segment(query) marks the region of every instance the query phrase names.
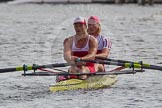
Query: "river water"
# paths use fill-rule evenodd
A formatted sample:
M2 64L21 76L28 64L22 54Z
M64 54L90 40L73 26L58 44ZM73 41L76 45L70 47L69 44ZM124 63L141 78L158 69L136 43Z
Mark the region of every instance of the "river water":
M62 43L65 38L74 34L73 24L73 19L78 16L82 16L87 17L91 15L97 15L100 17L102 24L102 34L109 36L113 43L111 51L110 58L137 61L141 60L147 63L158 65L162 65L162 9L161 5L147 6L142 7L135 4L120 5L106 4L62 4L54 5L44 4L40 5L36 4L21 4L17 5L5 4L0 4L0 68L4 68L20 66L24 64L32 65L33 63L42 64L60 63L64 61L62 56L63 48ZM78 108L155 108L162 108L162 71L146 70L146 72L133 75L122 75L118 76L118 82L110 88L87 91L71 91L52 93L48 91L49 85L55 83L55 76L45 77L25 77L21 76L22 72L1 73L0 78L0 108L46 108L71 108L69 107Z

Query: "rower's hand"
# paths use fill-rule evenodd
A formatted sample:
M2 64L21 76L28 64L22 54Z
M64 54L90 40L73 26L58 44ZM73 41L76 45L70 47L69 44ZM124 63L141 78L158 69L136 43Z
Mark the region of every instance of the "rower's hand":
M77 66L85 66L87 64L85 62L81 62L79 57L75 56L71 56L71 60L74 61Z
M84 62L80 61L81 59L77 57L75 60L75 64L78 66L85 66L87 64Z
M71 56L71 61L77 61L75 60L79 57L75 56Z
M67 61L70 65L74 65L75 63L75 59L78 57L74 56L70 56L68 60Z

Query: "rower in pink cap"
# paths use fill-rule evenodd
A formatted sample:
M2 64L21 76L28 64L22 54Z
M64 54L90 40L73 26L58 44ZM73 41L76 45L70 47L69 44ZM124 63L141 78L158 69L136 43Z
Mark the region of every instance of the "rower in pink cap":
M97 40L98 42L98 47L96 57L108 57L111 47L112 44L110 39L107 37L100 34L101 33L101 29L100 20L97 16L90 16L88 20L88 30L87 30L89 34L89 35L93 35ZM105 68L103 64L95 64L95 70L99 72L101 72L105 71Z

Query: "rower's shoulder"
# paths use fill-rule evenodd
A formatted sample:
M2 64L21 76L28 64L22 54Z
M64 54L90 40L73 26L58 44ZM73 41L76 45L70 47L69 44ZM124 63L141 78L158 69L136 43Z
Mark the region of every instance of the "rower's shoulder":
M91 34L89 39L92 41L96 41L97 43L97 39L93 36Z
M73 38L73 36L71 36L69 37L64 39L64 44L67 42L71 42Z
M107 39L105 40L110 40L110 36L106 35L99 35L99 38L102 38L103 40Z

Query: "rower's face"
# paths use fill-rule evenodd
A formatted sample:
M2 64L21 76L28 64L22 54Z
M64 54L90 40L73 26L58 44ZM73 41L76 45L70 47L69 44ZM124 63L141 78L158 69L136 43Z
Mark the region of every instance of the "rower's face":
M98 24L88 24L88 32L91 36L92 35L97 32L98 32L99 26Z
M95 20L91 19L88 21L88 33L91 35L93 35L98 32L100 25L98 23L97 24Z
M85 33L86 29L86 25L84 24L76 23L75 25L74 23L74 28L76 32L76 34L80 34Z

